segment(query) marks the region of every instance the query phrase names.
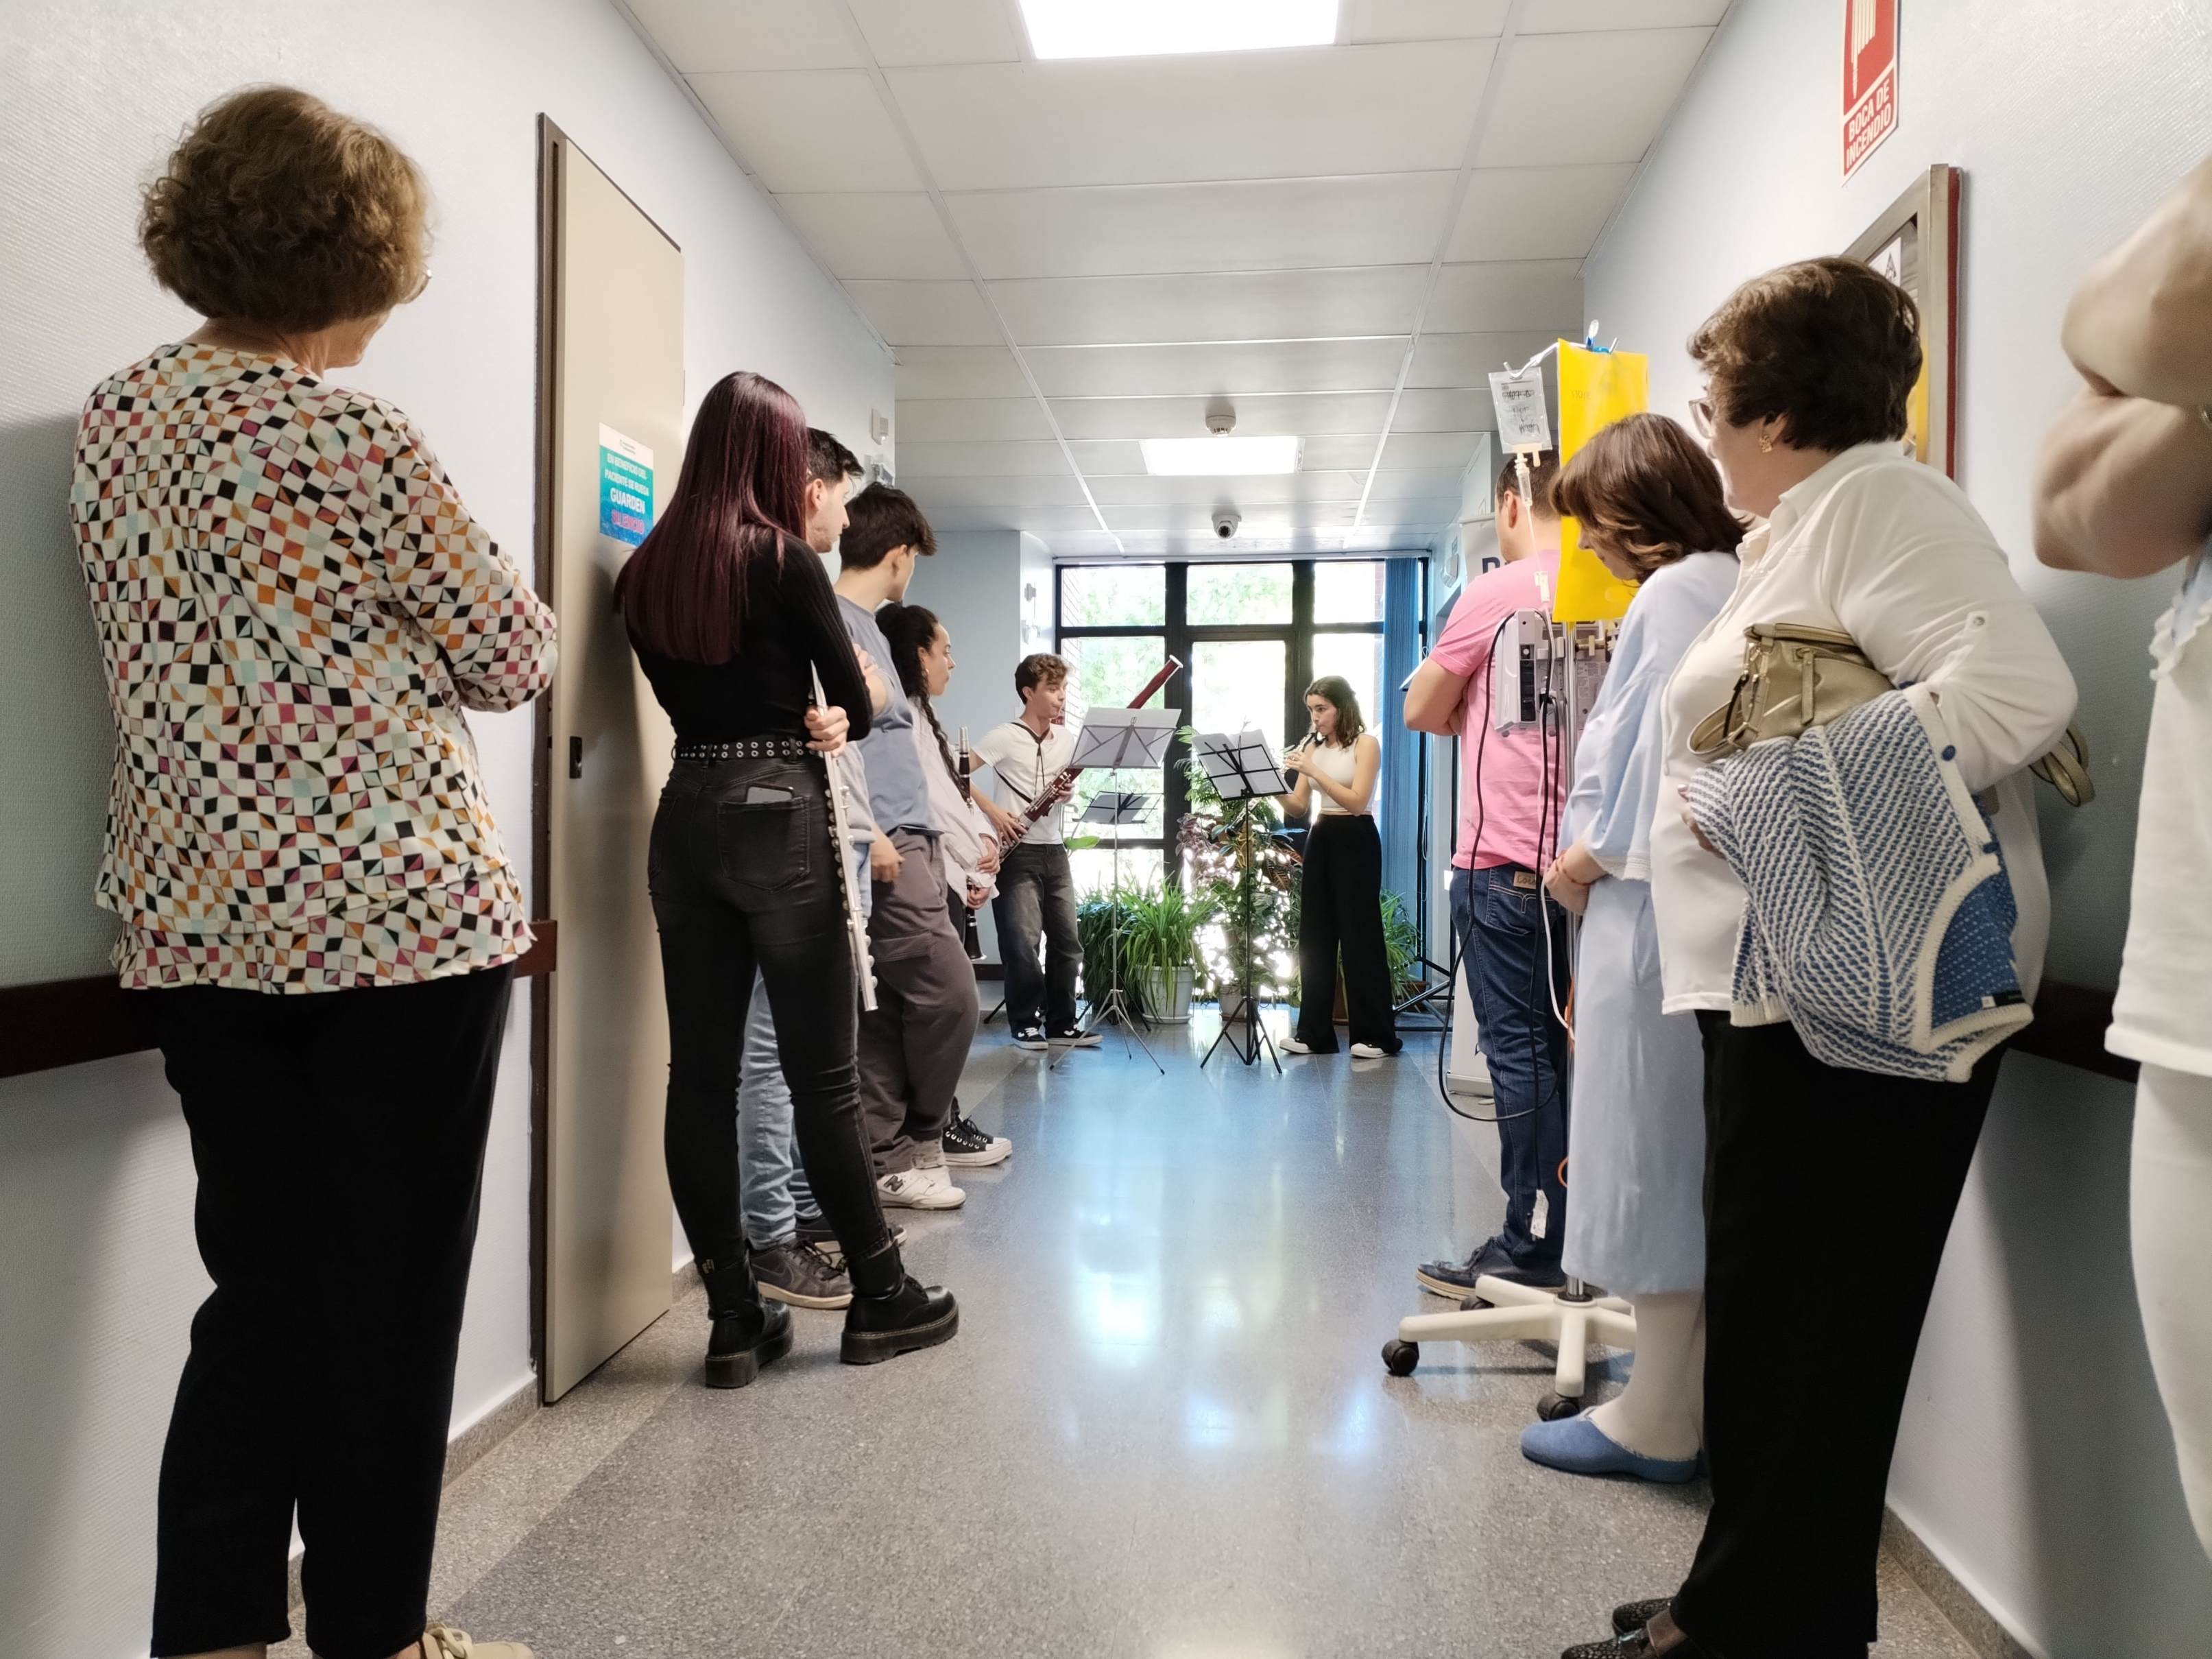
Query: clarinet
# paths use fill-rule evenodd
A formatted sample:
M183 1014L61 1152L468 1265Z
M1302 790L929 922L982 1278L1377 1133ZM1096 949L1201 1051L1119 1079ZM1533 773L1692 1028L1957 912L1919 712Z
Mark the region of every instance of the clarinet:
M839 875L841 894L862 1010L876 1012L878 1000L866 919L860 906L852 865L852 842L845 801L846 778L838 756L823 755L833 863ZM826 695L817 670L811 669L814 706L827 707Z
M964 948L971 961L982 961L983 955L975 910L966 902L967 895L963 892L961 910ZM967 743L965 726L959 728L957 778L963 799L973 806L972 759Z

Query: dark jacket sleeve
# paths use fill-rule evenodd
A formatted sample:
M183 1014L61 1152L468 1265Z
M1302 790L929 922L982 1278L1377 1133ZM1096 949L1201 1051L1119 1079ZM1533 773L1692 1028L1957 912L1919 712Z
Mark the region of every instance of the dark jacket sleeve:
M821 558L794 538L782 543L781 582L784 611L793 627L798 653L811 660L820 676L829 705L845 708L848 720L848 740L857 741L867 735L872 720L872 702Z

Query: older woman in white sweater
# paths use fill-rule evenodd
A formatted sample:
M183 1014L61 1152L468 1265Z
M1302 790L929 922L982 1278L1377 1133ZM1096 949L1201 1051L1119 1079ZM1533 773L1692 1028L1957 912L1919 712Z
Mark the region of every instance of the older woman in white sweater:
M1791 1655L1793 1659L1863 1659L1876 1632L1875 1569L1887 1478L1919 1330L2002 1057L1990 1054L1963 1084L1880 1076L1816 1060L1790 1024L1736 1026L1728 1012L1746 892L1686 812L1680 789L1704 763L1688 746L1692 729L1728 700L1743 665L1747 629L1773 622L1846 633L1893 684L1930 688L1967 787L1996 801L1992 826L2018 905L2013 952L2020 984L2033 996L2050 930L2048 895L2027 768L2063 735L2076 699L2068 667L1973 504L1945 476L1900 453L1922 358L1916 307L1904 291L1858 262L1826 258L1780 269L1745 284L1695 333L1689 346L1708 383L1692 410L1718 463L1734 508L1765 521L1740 546L1742 573L1732 599L1688 650L1666 694L1667 767L1650 849L1666 1010L1696 1015L1704 1033L1708 1139L1705 1436L1714 1504L1691 1575L1670 1602L1621 1608L1615 1628L1650 1617L1633 1634L1576 1655ZM1851 1297L1849 1350L1778 1374L1776 1357L1803 1344L1806 1300Z

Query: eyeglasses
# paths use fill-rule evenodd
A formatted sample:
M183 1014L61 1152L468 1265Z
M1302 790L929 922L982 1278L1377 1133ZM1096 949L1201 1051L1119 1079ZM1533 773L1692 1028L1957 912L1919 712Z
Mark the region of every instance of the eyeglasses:
M1710 441L1715 436L1716 419L1710 401L1703 397L1690 401L1688 408L1696 430L1700 438Z
M412 303L421 298L430 284L434 272L426 265L419 282L402 303Z

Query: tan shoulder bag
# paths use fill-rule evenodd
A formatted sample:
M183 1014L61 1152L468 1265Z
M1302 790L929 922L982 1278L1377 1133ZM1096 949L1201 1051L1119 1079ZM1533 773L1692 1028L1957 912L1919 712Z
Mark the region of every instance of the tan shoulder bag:
M1717 757L1775 738L1796 737L1811 726L1829 725L1845 713L1895 689L1847 633L1802 623L1760 623L1747 629L1744 667L1727 702L1701 721L1691 734L1690 750L1700 757ZM2035 775L2052 785L2070 805L2079 807L2095 799L2086 739L2078 726L2072 726L2061 745L2031 767Z

